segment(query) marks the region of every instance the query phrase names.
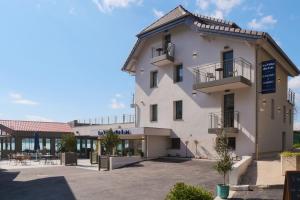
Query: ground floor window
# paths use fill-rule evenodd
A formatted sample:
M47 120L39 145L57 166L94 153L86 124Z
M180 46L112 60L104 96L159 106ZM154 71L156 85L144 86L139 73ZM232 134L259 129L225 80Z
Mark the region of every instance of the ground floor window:
M171 149L180 149L180 145L181 141L180 138L171 138Z
M236 138L234 137L228 137L228 146L231 150L235 150L236 148Z
M55 141L55 151L58 152L59 150L59 149L61 142L61 138L56 138Z
M34 149L34 138L22 138L22 151L33 151Z

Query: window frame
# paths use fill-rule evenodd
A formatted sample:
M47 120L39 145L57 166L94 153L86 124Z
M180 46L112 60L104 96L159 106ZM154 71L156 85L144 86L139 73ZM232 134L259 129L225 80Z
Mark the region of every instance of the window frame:
M150 107L150 122L157 122L158 120L158 105L156 104L151 104ZM155 115L156 115L154 119L154 112L153 108L156 108L156 112Z
M173 119L176 121L180 121L183 120L183 101L181 100L176 100L178 101L174 101L173 104L173 113L174 111L173 115ZM178 103L181 103L181 111L180 115L176 112L178 112ZM178 117L179 116L181 117Z
M154 71L150 71L150 88L157 88L158 86L158 70L152 70ZM154 78L154 77L156 77L155 81Z
M174 83L184 82L183 81L183 65L181 64L176 65L174 66L173 79ZM181 74L180 72L181 70Z

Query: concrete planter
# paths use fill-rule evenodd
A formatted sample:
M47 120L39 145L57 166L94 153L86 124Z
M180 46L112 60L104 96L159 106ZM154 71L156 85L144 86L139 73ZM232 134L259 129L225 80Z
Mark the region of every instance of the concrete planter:
M281 167L282 175L285 175L285 172L288 171L296 171L300 170L300 155L290 156L282 156L281 154Z
M77 165L77 153L73 152L65 152L67 153L62 153L61 156L61 165Z

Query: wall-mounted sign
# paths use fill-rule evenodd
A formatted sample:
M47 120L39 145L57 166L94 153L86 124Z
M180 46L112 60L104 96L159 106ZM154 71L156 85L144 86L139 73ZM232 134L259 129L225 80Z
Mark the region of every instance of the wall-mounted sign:
M115 134L122 135L127 135L131 134L130 130L127 130L119 129L117 130L113 130L114 135ZM98 132L98 136L100 136L104 135L108 133L108 130L99 130Z
M270 61L266 61L262 62L262 88L261 93L263 94L272 93L276 92L276 60L268 60Z

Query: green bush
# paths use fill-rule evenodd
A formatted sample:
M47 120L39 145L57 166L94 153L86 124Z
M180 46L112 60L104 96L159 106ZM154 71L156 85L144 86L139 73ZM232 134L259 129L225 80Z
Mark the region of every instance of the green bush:
M300 156L300 152L294 152L284 151L286 152L282 152L280 155L284 157L289 157Z
M294 144L293 147L294 148L300 148L300 143L296 143L298 144Z
M207 191L201 187L199 187L183 184L185 183L176 183L169 193L166 198L166 200L213 200L213 196L212 193Z

